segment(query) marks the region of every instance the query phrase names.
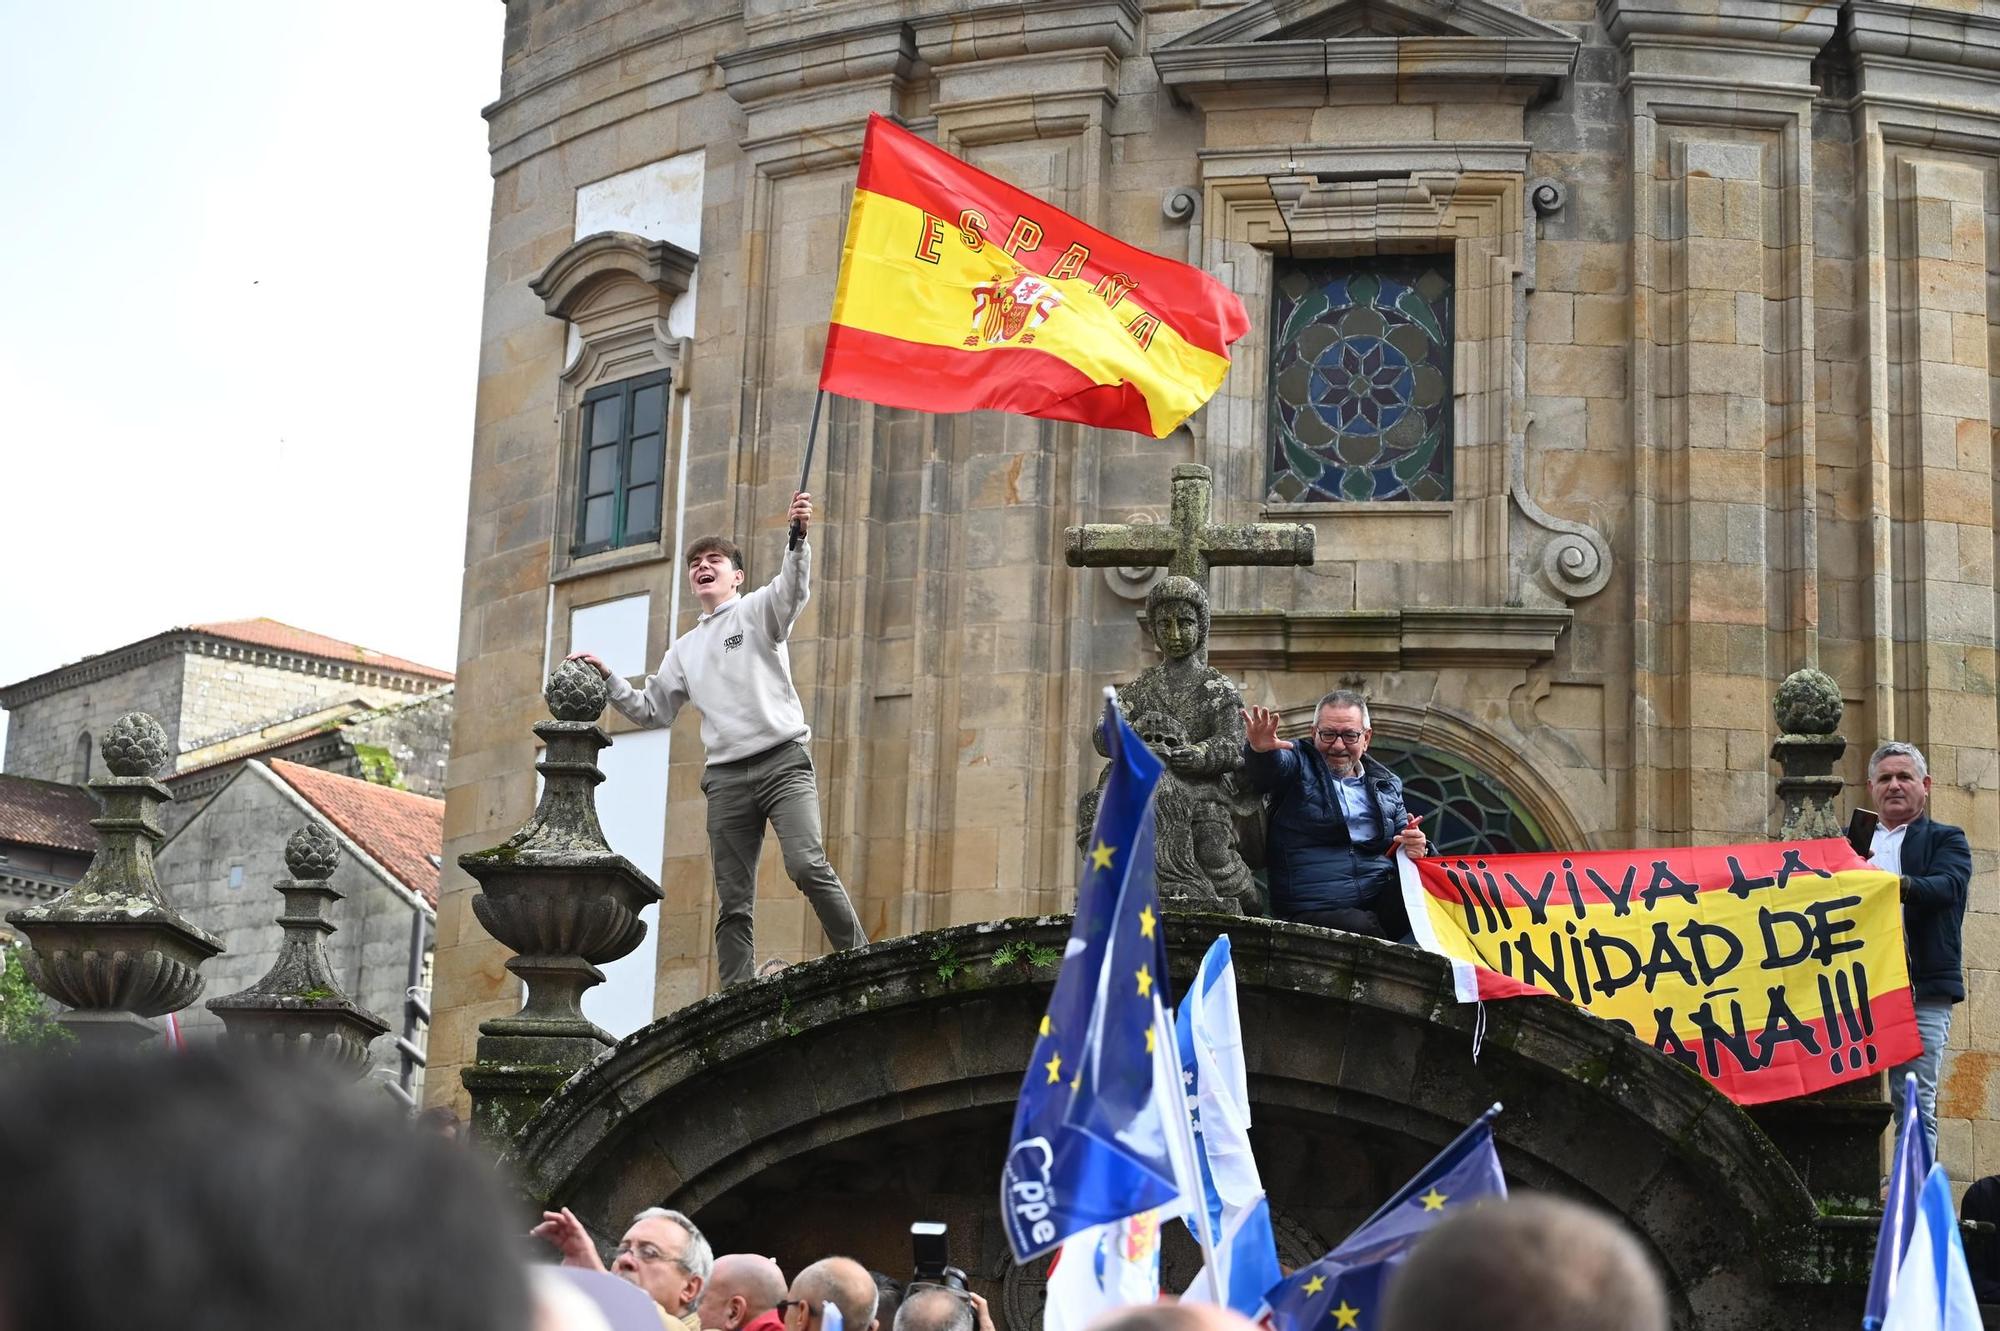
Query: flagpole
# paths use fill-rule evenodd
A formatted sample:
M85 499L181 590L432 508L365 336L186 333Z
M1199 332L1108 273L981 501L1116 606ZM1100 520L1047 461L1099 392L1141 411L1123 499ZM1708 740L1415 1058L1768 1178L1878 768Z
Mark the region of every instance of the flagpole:
M806 491L809 473L816 443L823 402L827 392L821 388L816 394L803 459L800 478L796 493ZM797 549L804 537L804 529L799 521L795 520L790 524L787 550Z

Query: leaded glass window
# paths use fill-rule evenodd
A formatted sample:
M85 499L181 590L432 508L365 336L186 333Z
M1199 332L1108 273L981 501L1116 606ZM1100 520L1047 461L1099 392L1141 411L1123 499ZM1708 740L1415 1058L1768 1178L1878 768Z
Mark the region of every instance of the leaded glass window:
M581 555L660 538L668 375L661 373L607 385L586 395L582 408L577 534L572 553Z
M1450 499L1451 495L1453 284L1450 256L1422 255L1319 259L1277 258L1271 372L1271 498L1287 502Z
M1385 764L1403 780L1406 808L1423 819L1422 826L1437 853L1448 855L1493 854L1540 851L1548 848L1546 837L1531 815L1494 780L1461 760L1424 745L1398 743L1378 736L1370 745L1369 756Z

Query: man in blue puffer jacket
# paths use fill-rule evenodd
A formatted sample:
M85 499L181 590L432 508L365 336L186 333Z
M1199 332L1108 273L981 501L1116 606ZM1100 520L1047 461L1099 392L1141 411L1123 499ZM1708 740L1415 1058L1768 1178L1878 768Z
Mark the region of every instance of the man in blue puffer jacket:
M1278 714L1262 706L1245 709L1244 773L1255 790L1270 797L1266 852L1273 912L1278 918L1401 941L1410 934L1393 853L1398 844L1414 857L1428 853L1427 837L1404 806L1401 779L1365 753L1372 733L1365 698L1350 690L1336 690L1319 700L1310 745L1298 745L1277 736Z

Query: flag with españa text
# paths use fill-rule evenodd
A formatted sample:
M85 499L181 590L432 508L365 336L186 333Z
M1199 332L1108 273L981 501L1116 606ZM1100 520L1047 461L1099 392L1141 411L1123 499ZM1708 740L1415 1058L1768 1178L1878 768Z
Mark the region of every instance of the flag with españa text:
M1418 944L1451 960L1461 1002L1548 993L1577 1005L1698 1071L1734 1102L1752 1104L1798 1096L1895 1066L1921 1052L1905 955L1898 877L1867 864L1843 839L1654 849L1400 859L1404 900Z
M820 384L825 391L896 407L942 412L990 409L1165 436L1217 391L1229 366L1228 347L1248 330L1248 318L1238 297L1201 269L1141 251L950 155L876 114L868 123L848 225Z

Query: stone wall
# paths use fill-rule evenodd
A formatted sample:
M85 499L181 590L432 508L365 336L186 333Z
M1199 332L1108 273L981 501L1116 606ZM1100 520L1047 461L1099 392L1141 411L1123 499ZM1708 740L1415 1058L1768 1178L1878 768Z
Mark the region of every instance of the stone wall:
M1103 685L1130 678L1149 658L1135 615L1146 577L1063 565L1064 525L1165 515L1170 466L1201 461L1215 472L1217 519L1310 521L1319 536L1314 568L1219 571L1212 661L1298 728L1323 689L1355 682L1373 694L1381 736L1443 748L1509 787L1558 844L1622 845L1760 838L1772 828L1771 694L1791 669L1818 662L1848 691L1849 779L1880 738L1911 737L1932 751L1939 816L1969 827L1980 868L1966 934L1972 997L1955 1026L1943 1102L1946 1161L1961 1178L2000 1170L2000 926L1991 874L2000 845L1993 613L1992 340L2000 319L2000 52L1989 21L1871 0L1781 10L1754 0L1555 0L1415 7L1427 32L1502 41L1512 63L1477 73L1371 65L1337 36L1379 21L1351 3L1227 7L1089 0L999 4L656 6L514 0L491 123L494 193L445 858L498 841L528 816L544 653L563 654L570 609L650 592L649 662L693 619L671 553L697 532L729 531L746 546L753 584L771 574L801 453L865 116L887 113L970 161L1143 248L1199 262L1241 294L1252 320L1217 399L1165 442L1001 415L936 417L832 399L814 469L816 584L791 655L814 735L830 853L874 937L1067 905L1074 798L1097 770L1085 735ZM1277 255L1413 250L1452 254L1458 281L1453 498L1435 503L1287 504L1268 500L1270 272ZM606 316L578 314L582 352L528 284L573 244L580 188L699 150L703 164L692 339L632 343L674 373L665 534L655 550L572 560L558 549L560 479L576 467L571 391ZM695 718L676 726L667 802L656 1011L672 1011L713 987L712 904ZM441 903L436 1097L452 1096L477 1023L519 1001L451 868ZM806 958L826 943L769 854L755 917L760 956ZM1336 35L1296 80L1271 51Z
M288 876L283 855L286 840L309 815L308 807L262 767L252 762L161 849L157 857L159 880L170 903L193 923L222 939L224 952L203 966L203 998L180 1015L184 1033L191 1040L215 1039L222 1023L202 1005L206 999L238 992L261 979L276 958L282 932L276 921L284 901L273 885ZM360 861L343 840L340 862L329 884L345 896L327 912L336 929L325 945L335 975L347 995L388 1022L392 1031L371 1046L371 1077L394 1082L401 1068L393 1037L401 1032L414 898Z
M454 693L449 687L414 702L391 703L343 724L340 734L355 753L354 761L342 773L432 797L443 796L453 717Z
M351 699L369 707L407 702L410 694L405 690L357 683L331 675L308 674L230 657L189 654L181 658L183 674L179 730L175 733L180 748L190 748L261 727L271 721Z
M166 728L170 745L177 750L181 739L179 724L184 675L180 659L168 657L148 661L109 677L74 688L60 690L9 709L4 769L7 774L79 784L90 774L103 775L96 744L106 728L121 715L133 709L151 714ZM90 763L87 774L79 765L86 752ZM80 747L79 740L88 731L90 744Z

